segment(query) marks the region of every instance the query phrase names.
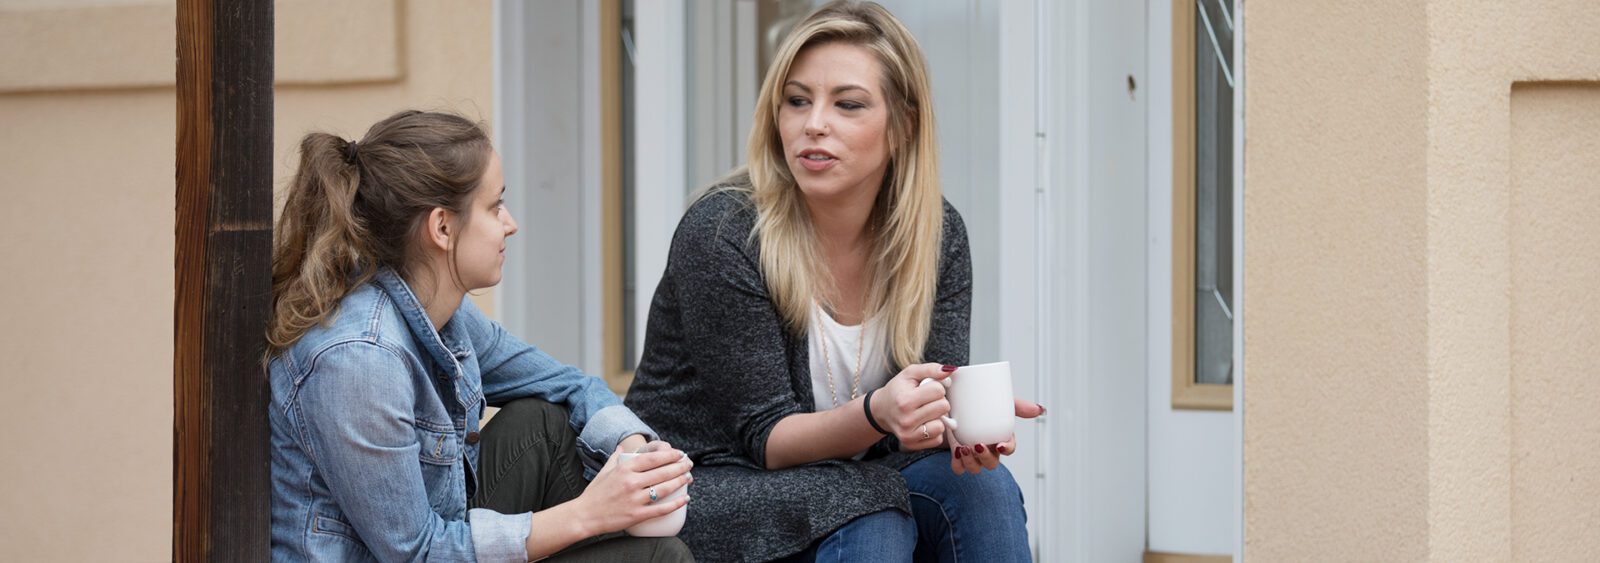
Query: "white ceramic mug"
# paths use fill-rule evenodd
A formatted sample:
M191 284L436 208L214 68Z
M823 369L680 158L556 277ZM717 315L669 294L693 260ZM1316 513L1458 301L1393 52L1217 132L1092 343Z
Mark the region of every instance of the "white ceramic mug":
M681 530L686 518L687 504L665 515L643 521L625 529L628 535L636 537L667 537L674 536ZM686 495L689 485L685 484L670 495L658 498L652 504L662 503ZM619 453L618 463L630 461L639 455L639 453Z
M961 367L942 380L925 379L918 385L925 385L939 380L946 388L946 397L952 406L949 415L940 417L942 422L953 431L957 440L964 445L995 444L1007 441L1013 437L1015 409L1009 361Z

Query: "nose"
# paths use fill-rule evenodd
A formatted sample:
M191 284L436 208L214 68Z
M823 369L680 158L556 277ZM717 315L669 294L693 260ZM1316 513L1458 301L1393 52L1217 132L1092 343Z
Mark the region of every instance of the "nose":
M807 114L804 126L804 132L807 137L818 137L828 135L828 125L826 121L825 108L820 104L813 104L811 110Z
M504 224L505 228L505 236L509 238L517 233L519 229L516 221L509 211L505 211L505 220Z

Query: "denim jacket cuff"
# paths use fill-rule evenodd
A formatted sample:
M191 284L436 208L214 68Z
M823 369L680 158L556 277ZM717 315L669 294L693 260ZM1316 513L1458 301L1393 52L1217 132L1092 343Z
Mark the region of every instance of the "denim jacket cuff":
M508 515L499 513L488 509L476 508L468 510L468 518L476 559L480 562L528 562L527 541L531 524L531 512Z
M660 437L629 409L622 405L613 405L597 411L589 419L579 435L579 450L586 468L586 478L592 478L594 474L607 460L623 439L634 434L641 434L649 441L656 440Z

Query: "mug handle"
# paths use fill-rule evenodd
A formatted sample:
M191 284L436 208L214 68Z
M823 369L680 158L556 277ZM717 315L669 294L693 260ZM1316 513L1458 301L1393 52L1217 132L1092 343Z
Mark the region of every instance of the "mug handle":
M958 424L956 420L949 416L942 414L939 418L949 430L953 431L958 428ZM924 379L917 385L921 387L931 383L942 384L947 390L951 385L949 378L942 380Z

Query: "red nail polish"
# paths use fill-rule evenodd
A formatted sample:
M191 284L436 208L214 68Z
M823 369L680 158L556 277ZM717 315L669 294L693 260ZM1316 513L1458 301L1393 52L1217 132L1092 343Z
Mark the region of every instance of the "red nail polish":
M944 372L953 372L957 370L957 366L947 365L942 365L941 370Z
M1002 454L1006 452L1006 449L1004 445L997 445L996 444L995 449L998 453L1002 453Z
M953 451L953 455L958 459L960 459L963 457L962 452L962 448L957 448Z
M977 444L973 446L973 448L977 453L984 453L985 449L983 444Z

